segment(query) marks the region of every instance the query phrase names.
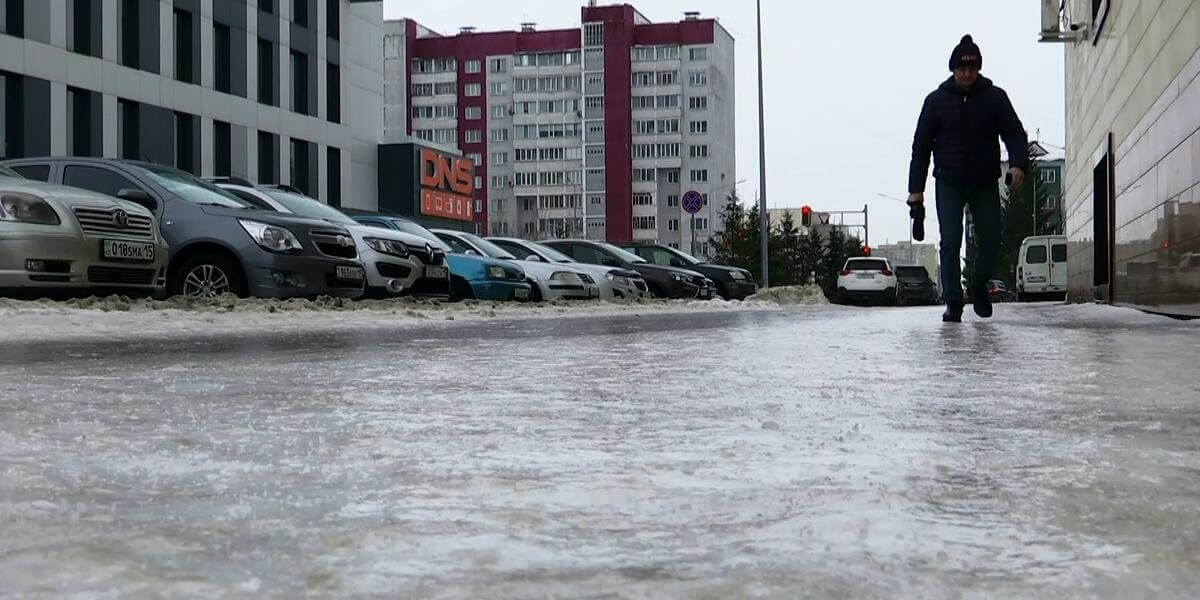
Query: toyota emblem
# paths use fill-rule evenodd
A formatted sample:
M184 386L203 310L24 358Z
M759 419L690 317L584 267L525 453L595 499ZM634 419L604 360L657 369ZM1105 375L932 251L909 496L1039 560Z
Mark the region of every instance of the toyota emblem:
M427 254L431 256L434 254L434 249L431 244L427 243L426 243L425 247L426 251Z
M129 221L129 216L127 212L121 209L116 209L112 216L113 223L120 228L127 228Z
M344 236L339 236L338 239L341 246L345 247L349 247L355 245L352 239L348 237Z

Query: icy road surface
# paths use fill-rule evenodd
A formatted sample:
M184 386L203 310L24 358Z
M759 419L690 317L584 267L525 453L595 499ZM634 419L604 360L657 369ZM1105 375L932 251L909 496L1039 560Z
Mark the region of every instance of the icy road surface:
M1024 598L1195 598L1200 584L1200 327L1114 308L1004 305L992 321L942 325L937 308L879 310L815 307L782 310L394 325L382 318L373 329L128 341L0 342L0 598L62 597L715 598Z

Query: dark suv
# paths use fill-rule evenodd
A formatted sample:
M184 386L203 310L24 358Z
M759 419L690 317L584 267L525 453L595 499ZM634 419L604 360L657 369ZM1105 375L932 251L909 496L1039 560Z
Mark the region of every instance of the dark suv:
M679 250L660 244L643 243L623 245L623 248L656 265L677 267L695 271L709 278L715 285L717 294L728 300L743 300L757 292L757 286L749 271L734 267L707 263Z
M930 305L939 303L938 293L926 268L922 266L896 266L895 270L899 291L899 302L908 305L917 304Z
M584 240L550 240L541 243L567 255L579 262L620 268L638 272L648 286L651 293L660 298L689 298L712 299L714 292L707 277L693 270L676 267L651 264L645 259L609 243Z
M167 290L170 295L213 296L225 293L263 297L310 297L322 294L356 298L364 293L364 273L353 238L345 228L331 223L258 210L226 191L177 169L152 163L101 158L57 157L13 160L4 163L24 176L99 192L141 204L155 214L169 249Z

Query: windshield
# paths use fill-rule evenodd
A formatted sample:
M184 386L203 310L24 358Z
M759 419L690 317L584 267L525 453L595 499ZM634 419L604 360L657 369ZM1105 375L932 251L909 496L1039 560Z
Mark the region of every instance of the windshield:
M420 225L414 222L396 219L391 221L398 230L413 235L418 236L428 241L435 247L449 253L453 252L452 248L432 232Z
M901 266L896 268L896 275L901 278L915 278L924 279L928 278L928 273L924 267L905 267Z
M636 255L614 245L604 242L597 242L598 245L605 250L615 255L620 259L626 262L637 264L647 263L648 261Z
M230 193L189 174L169 168L154 166L142 166L141 168L154 181L182 199L200 205L212 205L230 208L249 209L253 207Z
M668 251L683 260L685 263L693 265L703 264L707 261L703 261L694 257L689 254L677 249L666 247Z
M513 255L493 243L473 234L465 233L459 233L458 235L470 243L488 256L494 258L508 260L517 260Z
M526 244L544 257L556 263L571 263L576 262L572 258L550 247L537 243L527 242Z
M276 189L259 188L259 190L281 204L289 211L299 216L309 218L328 221L334 223L346 225L357 225L355 221L339 211L314 199Z
M5 176L16 178L22 178L22 176L8 168L0 164L0 175Z

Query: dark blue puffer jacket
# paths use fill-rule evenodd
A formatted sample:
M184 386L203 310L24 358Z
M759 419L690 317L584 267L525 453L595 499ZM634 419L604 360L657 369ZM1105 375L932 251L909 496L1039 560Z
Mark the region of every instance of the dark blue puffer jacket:
M967 91L960 90L951 77L925 99L914 138L908 188L910 193L924 193L931 151L935 162L934 177L945 182L963 185L997 184L1000 176L1000 151L998 138L1003 138L1008 152L1011 166L1028 170L1028 142L1026 133L1006 93L985 77L980 77L975 85Z

